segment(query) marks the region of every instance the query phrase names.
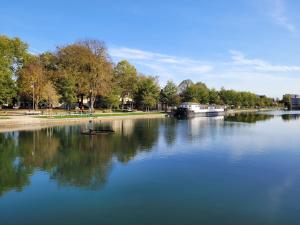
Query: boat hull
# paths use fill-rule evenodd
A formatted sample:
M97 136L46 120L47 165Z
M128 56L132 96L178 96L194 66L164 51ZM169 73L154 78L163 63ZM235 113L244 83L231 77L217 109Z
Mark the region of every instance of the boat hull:
M188 109L184 108L178 108L174 114L175 117L179 119L191 118L196 117L211 117L215 116L224 115L225 112L223 111L208 111L198 112L192 111Z

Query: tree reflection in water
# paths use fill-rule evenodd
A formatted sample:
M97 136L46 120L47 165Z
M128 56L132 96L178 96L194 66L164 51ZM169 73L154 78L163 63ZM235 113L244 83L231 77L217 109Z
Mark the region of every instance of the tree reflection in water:
M281 116L282 120L285 121L298 120L300 118L300 114L284 114L282 115Z
M112 167L114 158L123 163L130 161L138 152L151 150L152 146L157 142L159 134L159 128L160 120L117 120L109 123L105 123L100 126L109 125L116 131L114 135L97 135L91 136L81 135L80 131L84 127L76 126L68 126L47 128L35 131L24 131L0 134L0 196L8 191L13 190L21 191L23 187L29 184L31 174L38 170L42 170L48 172L51 179L55 180L59 185L68 185L92 189L97 189L102 187L105 183Z
M256 123L256 122L269 120L275 117L273 116L275 115L268 114L250 113L241 113L239 114L234 114L228 115L225 117L225 121L232 122L252 123Z
M77 126L67 126L53 127L32 131L24 131L5 133L0 133L0 196L11 190L21 191L24 186L29 185L31 176L35 171L39 170L47 172L50 178L62 186L74 186L82 188L95 189L101 188L106 182L115 161L116 160L122 163L126 163L133 159L139 152L151 151L161 135L166 145L171 146L178 142L177 137L182 141L201 140L208 136L222 135L222 132L227 133L232 131L225 128L233 126L238 126L241 124L229 123L224 123L224 117L206 118L203 117L185 121L179 121L171 119L116 120L99 124L95 124L95 128L104 127L110 127L116 131L111 135L97 135L89 136L80 134L80 131L85 129L85 125ZM238 114L225 117L225 121L234 122L253 123L272 119L275 115L259 114ZM283 116L282 118L286 120L294 117ZM225 129L217 129L217 127L224 127Z

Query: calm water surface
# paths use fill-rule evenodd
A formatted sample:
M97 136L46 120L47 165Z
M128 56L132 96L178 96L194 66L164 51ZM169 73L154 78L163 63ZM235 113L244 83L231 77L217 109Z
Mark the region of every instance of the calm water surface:
M83 136L79 133L87 125L55 127L32 131L19 131L0 134L0 225L29 224L56 224L91 224L152 225L161 224L165 225L190 224L230 224L253 225L300 224L300 114L276 112L266 114L251 114L234 116L209 118L197 118L179 121L170 119L119 120L95 125L97 127L112 127L117 133L110 135Z

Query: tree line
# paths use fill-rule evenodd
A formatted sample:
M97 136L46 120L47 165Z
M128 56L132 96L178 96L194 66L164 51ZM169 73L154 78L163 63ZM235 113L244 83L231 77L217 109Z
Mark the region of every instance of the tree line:
M166 107L175 106L185 101L207 104L226 105L232 107L260 107L273 106L275 103L273 99L247 92L221 89L222 90L210 89L203 83L182 82L184 87L182 91L173 81L168 81L165 87L160 88L157 76L144 75L138 72L136 68L124 59L115 65L109 55L104 42L97 40L85 40L58 47L52 52L47 52L37 55L31 54L28 50L28 45L18 38L10 38L6 36L0 36L0 106L12 106L20 102L27 103L22 107L32 107L36 109L42 105L50 107L60 104L69 110L76 105L81 109L85 108L84 99L88 99L88 106L92 111L96 107L102 108L117 109L126 107L148 110L155 108L159 102Z
M161 91L160 98L161 102L171 106L177 105L181 102L195 102L203 104L221 105L225 105L229 108L254 108L273 107L278 105L278 99L276 102L273 98L269 98L265 96L256 95L256 94L249 92L231 90L227 90L223 88L219 91L213 88L209 89L204 83L200 82L194 84L191 80L184 80L179 86L179 92L177 86L170 80L165 87ZM181 86L185 87L180 90Z

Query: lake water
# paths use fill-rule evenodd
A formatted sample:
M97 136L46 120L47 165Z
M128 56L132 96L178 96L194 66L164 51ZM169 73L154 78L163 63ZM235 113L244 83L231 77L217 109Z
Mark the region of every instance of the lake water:
M225 117L203 118L199 117L189 120L160 119L118 120L95 125L95 127L112 127L117 133L110 135L85 136L80 134L81 130L86 129L86 125L51 127L33 131L18 131L0 134L0 225L29 224L33 225L64 224L81 225L85 224L151 225L161 224L165 225L200 224L257 225L300 224L300 115L294 113L273 112L264 114L249 114Z

